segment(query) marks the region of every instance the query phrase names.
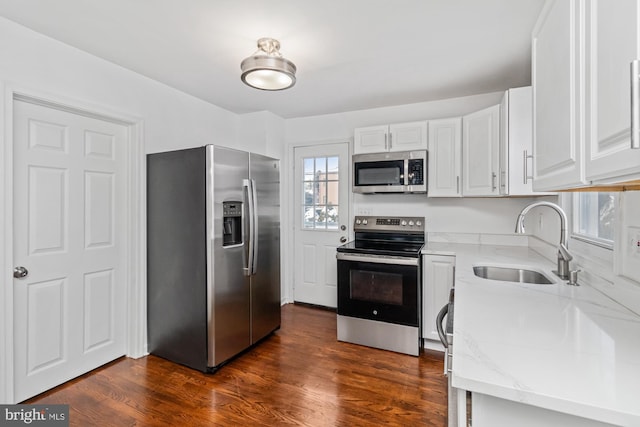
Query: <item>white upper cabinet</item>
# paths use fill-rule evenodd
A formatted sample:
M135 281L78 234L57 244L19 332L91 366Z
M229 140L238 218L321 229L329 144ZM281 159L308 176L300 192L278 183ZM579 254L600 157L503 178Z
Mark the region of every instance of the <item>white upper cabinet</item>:
M462 156L463 160L462 181L462 191L464 196L499 196L498 182L499 164L499 147L500 131L499 127L500 117L500 105L496 105L462 117Z
M549 0L545 5L534 28L532 36L532 67L534 126L534 178L533 187L536 191L551 190L578 187L586 185L583 162L584 140L581 127L583 120L583 106L584 99L581 68L582 54L579 36L581 31L581 0Z
M461 125L462 121L460 117L455 118L434 120L429 121L428 126L428 161L429 165L428 172L428 197L462 197L461 178L462 148Z
M640 58L639 24L639 2L635 0L587 0L585 15L585 44L586 106L585 156L586 178L594 183L621 182L640 178L640 149L631 149L630 133L630 62Z
M356 128L354 132L354 154L370 153L392 151L390 152L399 151L427 150L427 121L421 121L415 122L360 128Z
M500 164L499 187L500 195L523 196L530 196L550 194L533 191L533 137L532 124L533 120L532 105L532 88L528 86L506 90L500 105Z
M375 126L355 129L354 136L354 145L353 154L381 152L388 151L388 125L382 126Z

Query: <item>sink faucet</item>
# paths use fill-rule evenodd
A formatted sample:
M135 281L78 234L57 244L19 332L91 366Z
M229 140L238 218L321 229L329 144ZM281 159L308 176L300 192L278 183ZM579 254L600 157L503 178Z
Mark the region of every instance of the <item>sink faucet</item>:
M524 220L525 216L532 208L540 206L546 206L552 208L559 214L561 223L560 238L560 242L558 247L557 262L557 272L554 272L562 279L569 279L569 262L573 259L572 255L568 252L567 231L566 233L567 221L567 216L560 206L550 202L543 201L533 203L527 206L522 210L517 219L515 233L525 233Z

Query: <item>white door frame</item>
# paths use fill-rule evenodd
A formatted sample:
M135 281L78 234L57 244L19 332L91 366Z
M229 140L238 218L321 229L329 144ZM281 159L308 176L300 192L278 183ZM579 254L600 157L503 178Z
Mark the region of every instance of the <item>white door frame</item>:
M130 357L137 358L146 354L146 195L146 168L142 119L101 106L54 94L13 86L0 81L0 128L5 129L0 136L1 147L0 154L0 278L0 372L0 404L14 403L14 399L13 292L13 105L15 98L77 114L118 123L128 128L127 166L128 180L126 185L127 229L128 240L125 245L127 252L127 264L125 268L127 296L127 337L126 354Z
M348 162L351 162L351 158L353 150L353 143L349 138L342 139L324 140L290 144L288 145L285 153L286 157L286 180L284 184L285 190L288 196L283 199L286 201L286 206L281 219L281 225L288 224L288 226L282 228L284 246L283 267L283 273L284 291L282 297L282 303L294 303L295 264L294 260L295 248L295 216L299 212L295 203L295 148L329 144L347 143L349 148L348 153ZM353 235L353 225L350 220L353 209L352 181L351 167L349 163L348 172L348 207L347 236L350 241Z

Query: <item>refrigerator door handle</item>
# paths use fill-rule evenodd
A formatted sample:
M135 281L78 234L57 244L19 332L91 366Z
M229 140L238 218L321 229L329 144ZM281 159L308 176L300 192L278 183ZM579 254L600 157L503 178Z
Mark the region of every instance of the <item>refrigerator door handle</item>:
M251 275L255 275L257 273L258 249L258 218L257 193L255 181L256 180L250 179L252 198L251 202L253 213L252 219L251 236L252 255L250 261L251 271Z
M245 255L244 259L246 263L243 267L243 272L245 276L250 276L252 271L253 259L253 228L254 216L253 193L251 187L251 181L248 179L243 179L243 196L245 199L245 212L248 211L247 215L249 222L248 233L243 230L243 237L248 244L245 244Z

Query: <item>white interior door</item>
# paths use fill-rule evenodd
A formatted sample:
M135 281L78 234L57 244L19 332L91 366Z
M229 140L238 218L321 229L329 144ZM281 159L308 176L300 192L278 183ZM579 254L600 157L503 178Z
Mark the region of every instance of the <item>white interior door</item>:
M14 280L14 398L18 402L64 382L125 354L126 284L126 199L127 165L126 152L127 130L125 126L22 101L16 100L14 104L14 266L24 268L29 274Z
M349 162L348 143L339 143L295 148L295 228L294 301L330 307L337 307L337 274L336 247L348 238L349 226L348 196L349 192Z

